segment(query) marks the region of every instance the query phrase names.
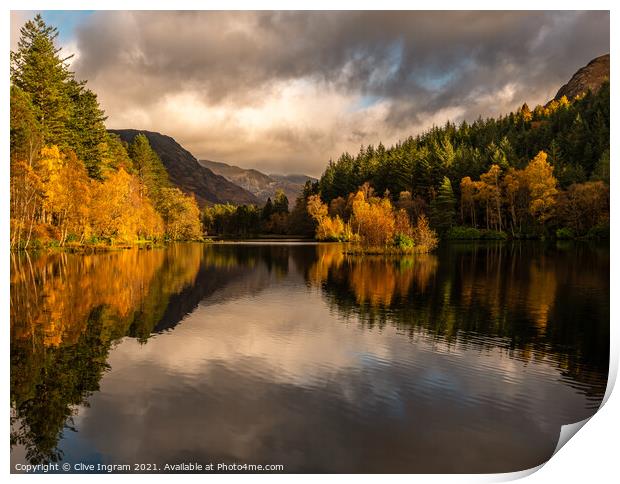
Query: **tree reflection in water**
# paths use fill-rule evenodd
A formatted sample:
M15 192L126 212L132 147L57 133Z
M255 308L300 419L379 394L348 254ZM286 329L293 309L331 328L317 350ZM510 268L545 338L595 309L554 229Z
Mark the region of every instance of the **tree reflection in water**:
M11 254L11 444L24 447L27 461L34 463L62 460L58 444L64 432L74 430L72 418L99 388L112 346L126 336L146 344L150 335L172 329L199 305L257 293L293 275L310 288L319 288L323 299L341 321L353 321L372 332L391 325L408 338L426 338L453 347L499 348L506 356L523 362L547 360L560 369L567 382L586 394L596 408L605 390L609 347L609 249L582 245L550 246L538 243L456 244L441 248L437 253L405 257L346 256L340 244L288 245L177 244L161 250L131 250L90 255L59 253L35 256L24 253Z

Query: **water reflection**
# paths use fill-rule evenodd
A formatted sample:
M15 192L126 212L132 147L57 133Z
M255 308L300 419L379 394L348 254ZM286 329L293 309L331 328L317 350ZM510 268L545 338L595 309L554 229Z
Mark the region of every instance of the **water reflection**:
M560 425L588 417L598 405L605 390L609 347L609 252L607 248L545 246L541 244L451 245L432 255L398 258L345 256L337 244L291 245L178 244L164 250L126 251L94 255L52 254L35 257L16 253L11 259L11 441L13 462L92 461L114 463L201 460L284 463L289 471L473 472L518 470L544 461L555 447Z

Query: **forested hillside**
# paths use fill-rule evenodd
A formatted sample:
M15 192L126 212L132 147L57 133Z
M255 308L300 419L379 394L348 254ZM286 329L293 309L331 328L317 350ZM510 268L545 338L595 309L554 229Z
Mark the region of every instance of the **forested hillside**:
M133 244L140 241L194 239L202 237L198 207L193 197L172 186L162 162L151 148L146 136L136 136L130 144L124 143L116 136L107 132L104 123L106 117L97 100L97 95L86 87L86 82L77 80L69 69L68 60L54 43L58 35L57 29L47 25L38 15L24 25L16 52L11 52L10 133L11 249L24 249L41 246Z
M609 228L609 130L610 122L609 99L609 83L604 81L598 91L581 94L570 102L565 96L532 110L525 104L518 110L505 116L456 125L450 122L387 148L382 145L362 147L356 156L345 152L334 162L330 162L320 180L318 189L322 200L329 205L331 215L347 218L346 207L350 207L353 194L365 183L403 209L414 219L423 213L430 216L432 226L442 233L458 237L476 237L476 232L453 229L458 225L488 229L519 236L551 234L560 229L559 235L603 235Z
M259 199L251 193L200 163L194 156L171 137L160 133L145 130L129 129L116 130L112 128L110 132L119 136L124 142L131 143L136 136L141 134L147 138L153 149L163 162L171 182L185 192L193 194L196 198L199 206L203 207L208 204L221 203L241 204L246 203L259 203Z

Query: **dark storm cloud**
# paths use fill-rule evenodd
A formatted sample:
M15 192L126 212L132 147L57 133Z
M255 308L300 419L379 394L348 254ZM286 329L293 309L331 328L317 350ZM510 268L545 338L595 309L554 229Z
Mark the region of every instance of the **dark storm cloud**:
M78 59L73 66L79 76L88 79L100 94L113 120L121 109L145 112L168 96L192 92L196 103L233 110L267 103L286 84L302 80L315 88L361 99L358 117L375 104L386 106L373 126L346 125L348 139L357 139L364 134L389 137L396 127L414 129L426 126L429 119L443 123L442 114L468 119L507 112L523 102L545 102L578 69L594 57L609 51L609 12L160 12L98 12L77 30ZM290 129L292 143L304 130L297 126ZM345 147L335 144L325 148L334 156ZM268 153L257 153L255 159L265 159ZM277 136L281 138L286 130L279 126Z

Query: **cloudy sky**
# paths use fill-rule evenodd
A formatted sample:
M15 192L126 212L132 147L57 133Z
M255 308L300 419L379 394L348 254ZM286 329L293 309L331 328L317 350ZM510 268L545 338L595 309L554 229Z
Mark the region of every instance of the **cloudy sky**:
M199 158L221 161L267 172L321 174L327 161L345 151L357 152L361 144L392 143L437 124L505 113L528 101L531 106L548 101L577 69L596 56L609 52L609 13L601 12L190 12L57 11L43 13L45 20L60 28L59 42L67 52L75 54L71 69L96 92L108 116L108 127L149 129L170 135ZM11 48L15 47L21 25L32 13L12 12Z

